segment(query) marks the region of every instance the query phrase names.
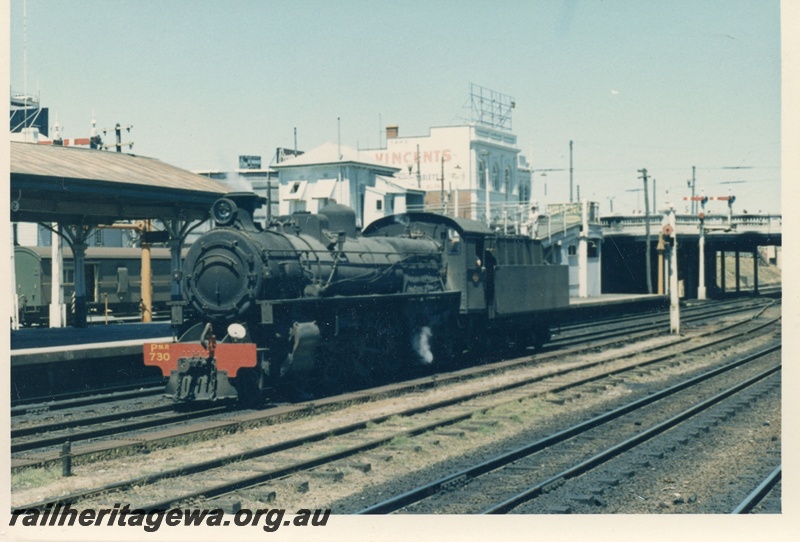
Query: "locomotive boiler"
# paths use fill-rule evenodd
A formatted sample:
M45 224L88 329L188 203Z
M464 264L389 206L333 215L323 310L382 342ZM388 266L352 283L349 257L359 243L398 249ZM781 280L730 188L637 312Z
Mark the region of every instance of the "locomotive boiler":
M173 306L173 324L178 330L179 342L145 345L145 364L158 366L169 379L166 392L180 402L206 401L233 398L253 400L294 390L320 392L389 381L417 367L449 365L467 350L476 355L496 351L499 344L522 346L544 342L554 313L567 305L567 272L564 266L550 266L542 263L541 248L532 238L501 236L477 222L428 213L414 213L385 217L358 233L353 209L333 203L314 214L304 212L278 218L265 227L252 218L265 199L251 193L236 193L216 201L210 210L215 225L188 249L181 276L184 301Z

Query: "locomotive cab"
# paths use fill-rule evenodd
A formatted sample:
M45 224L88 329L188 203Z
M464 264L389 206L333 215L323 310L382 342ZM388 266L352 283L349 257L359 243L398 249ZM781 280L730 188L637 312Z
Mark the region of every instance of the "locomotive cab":
M461 292L460 312L466 314L486 311L492 300L487 297L487 289L490 294L493 286L493 268L486 269L487 254L493 250L496 234L480 222L429 213L408 213L403 215L385 217L374 222L364 229L363 235L369 237L425 237L436 241L440 247L444 268L446 290ZM492 286L487 286L491 280Z
M379 219L365 229L364 235L375 236L425 235L441 241L447 289L460 291L460 326L466 330L466 337L477 336L488 338L476 348L485 351L500 350L510 343L520 350L528 345L539 346L549 339L551 322L556 312L568 306L568 267L563 265L549 265L544 260L540 241L519 235L501 235L479 222L429 213L408 213L404 215Z

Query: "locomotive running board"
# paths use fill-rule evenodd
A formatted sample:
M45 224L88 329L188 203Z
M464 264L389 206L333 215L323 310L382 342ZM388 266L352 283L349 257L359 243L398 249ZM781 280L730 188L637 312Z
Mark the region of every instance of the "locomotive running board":
M362 305L366 303L376 303L385 304L393 301L428 302L433 301L455 303L457 308L460 301L461 291L447 291L443 292L417 293L404 293L380 295L339 296L257 301L261 311L261 324L273 324L275 320L274 308L278 307L292 305L312 307L317 304L324 303L328 304L333 303L340 305Z

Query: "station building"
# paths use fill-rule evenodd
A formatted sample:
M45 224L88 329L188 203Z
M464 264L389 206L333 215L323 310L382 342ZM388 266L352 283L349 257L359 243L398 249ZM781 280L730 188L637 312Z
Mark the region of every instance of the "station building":
M398 126L387 126L385 148L364 150L373 161L400 169L395 177L426 192L425 205L430 210L439 210L460 217L487 222L498 223L504 219L518 219L521 211L527 212L530 198L531 170L517 145L517 136L508 130L473 123L464 125L431 128L426 136L401 137Z

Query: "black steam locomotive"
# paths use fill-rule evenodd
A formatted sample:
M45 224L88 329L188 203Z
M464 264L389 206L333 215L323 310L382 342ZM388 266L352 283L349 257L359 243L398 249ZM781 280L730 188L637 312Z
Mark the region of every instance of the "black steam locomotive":
M179 328L179 343L145 345L145 364L159 366L169 379L167 392L180 402L258 398L290 388L309 390L335 390L391 380L415 367L446 367L468 354L473 361L504 349L537 346L547 340L553 315L568 305L568 268L544 264L540 243L525 237L500 235L478 222L429 213L410 213L385 217L357 233L354 210L338 204L328 205L317 214L299 213L273 220L266 228L253 220L253 212L266 201L253 193L237 193L216 201L211 210L216 228L202 235L188 250L182 275L184 302L173 307L173 324Z

